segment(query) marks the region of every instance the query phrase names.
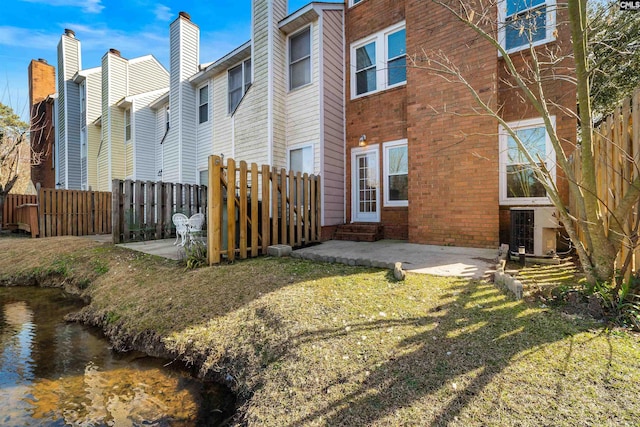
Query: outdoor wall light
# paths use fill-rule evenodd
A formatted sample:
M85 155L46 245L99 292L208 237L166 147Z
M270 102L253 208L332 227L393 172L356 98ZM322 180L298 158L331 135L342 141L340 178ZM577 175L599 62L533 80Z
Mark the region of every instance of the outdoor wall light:
M524 266L526 257L525 258L526 252L525 246L521 245L518 248L519 260L521 265Z
M359 139L359 146L362 147L366 146L366 135L364 134L363 133Z

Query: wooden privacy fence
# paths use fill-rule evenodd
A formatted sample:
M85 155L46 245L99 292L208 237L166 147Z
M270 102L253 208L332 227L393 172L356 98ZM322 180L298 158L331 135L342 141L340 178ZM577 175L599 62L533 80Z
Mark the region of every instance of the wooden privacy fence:
M609 222L617 220L606 214L616 209L633 180L637 179L640 175L640 88L638 88L632 97L625 99L613 113L604 119L600 126L594 130L594 159L596 172L597 192L605 226L608 230ZM621 266L630 254L632 257L631 270L637 271L640 266L636 264L637 257L640 253L640 247L628 239L636 233L631 229L638 220L640 204L627 218L623 218L624 224L625 237L616 265ZM581 155L577 149L570 159L577 182L581 181ZM570 199L570 211L577 214L577 204L575 199ZM584 239L581 233L578 228L580 238Z
M113 213L112 224L114 244L136 240L151 240L168 238L176 235L172 220L172 215L177 212L183 213L189 216L195 213L206 213L207 193L206 186L160 182L123 180L115 179L113 183L112 209Z
M5 199L2 207L3 211L3 219L2 228L6 228L10 225L18 224L17 217L17 210L18 206L25 204L32 204L37 203L37 195L8 194Z
M76 236L98 234L111 234L111 192L50 189L40 189L38 194L39 227L40 237L48 237L72 235Z
M226 167L219 156L209 156L209 182L208 233L207 237L209 264L220 263L223 256L232 262L237 256L242 259L256 256L260 253L265 254L269 245L284 244L295 247L319 241L321 229L320 224L320 176L288 172L284 169L278 170L267 165L259 166L253 162L250 166L242 160L237 167L234 159L228 159Z

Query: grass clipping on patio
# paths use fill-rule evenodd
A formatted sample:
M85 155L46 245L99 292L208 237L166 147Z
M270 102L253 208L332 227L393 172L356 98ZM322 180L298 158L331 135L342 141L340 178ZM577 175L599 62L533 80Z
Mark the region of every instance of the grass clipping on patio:
M170 351L199 367L203 375L225 379L244 403L238 423L263 426L338 425L456 425L461 426L516 425L522 426L635 425L640 417L640 340L637 335L621 331L610 331L595 322L522 301L516 301L490 283L410 274L405 282L396 282L388 271L309 262L301 260L265 258L190 271L176 263L106 245L87 244L85 240L68 238L15 241L0 240L0 282L37 272L64 270L65 279L78 284L91 277L86 292L93 302L88 309L132 336L158 335Z

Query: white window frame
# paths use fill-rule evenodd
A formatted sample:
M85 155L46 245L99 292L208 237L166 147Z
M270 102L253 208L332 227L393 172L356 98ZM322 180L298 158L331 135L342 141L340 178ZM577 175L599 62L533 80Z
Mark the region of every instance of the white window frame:
M290 35L287 39L287 50L286 54L288 71L287 72L287 83L288 91L294 91L303 88L312 84L313 82L313 35L314 37L312 25L308 25L303 28ZM296 61L298 63L308 59L309 63L309 81L299 86L292 88L291 85L291 68L292 64L290 56L291 52L291 40L302 33L308 30L309 32L309 53L308 57L303 58Z
M287 170L290 171L291 169L291 152L297 150L302 150L306 148L311 148L311 153L313 164L313 169L308 175L315 174L315 144L312 142L303 143L297 144L287 147ZM302 175L304 175L304 171L300 171Z
M252 57L242 61L227 69L227 111L228 115L233 115L242 101L245 95L248 91L251 86L253 79L253 68ZM230 88L229 84L230 80L230 72L239 66L242 71L242 94L238 103L231 110L230 99ZM247 70L250 74L247 79Z
M208 82L198 87L197 91L198 117L198 125L202 125L209 122L210 118L210 99L211 87ZM206 120L202 120L202 116L201 111L202 107L206 105L207 116ZM202 93L201 91L205 88L207 88L207 95L206 100L207 101L203 102L202 97Z
M168 104L165 108L165 132L169 130L170 128L170 107Z
M350 49L350 63L351 99L356 99L361 97L368 96L386 90L405 85L407 80L391 85L388 82L387 58L388 48L388 36L404 29L406 30L406 24L404 20L396 24L376 33L352 43ZM356 72L357 60L356 50L363 47L375 41L376 63L375 62L376 71L376 89L361 94L357 94ZM406 49L406 32L405 34L405 51Z
M507 172L508 150L508 142L509 134L501 124L499 130L499 201L501 205L547 205L552 203L548 196L540 197L508 197L507 192ZM550 172L554 182L556 182L556 158L555 151L552 145L550 137L545 128L546 141L545 146L546 166ZM506 123L514 131L530 128L545 127L543 118L530 119ZM555 116L551 116L550 118L554 128L556 127L556 121Z
M501 46L505 49L507 53L512 53L532 47L539 46L550 42L555 41L556 19L556 0L546 0L544 5L540 5L518 12L517 14L523 13L527 10L534 10L541 7L546 7L546 19L545 38L532 43L528 43L508 49L506 49L506 21L509 16L507 16L507 4L506 0L499 0L498 5L498 40ZM499 52L497 56L501 56Z
M366 0L349 0L349 7L352 7L365 1Z
M124 109L124 138L125 144L130 143L133 138L133 117L130 106L129 108ZM127 128L129 134L127 139Z
M404 146L408 148L408 139L403 139L401 140L391 141L383 143L383 171L384 207L408 207L408 200L390 200L389 193L389 153L390 149ZM407 167L407 178L409 175L409 171Z

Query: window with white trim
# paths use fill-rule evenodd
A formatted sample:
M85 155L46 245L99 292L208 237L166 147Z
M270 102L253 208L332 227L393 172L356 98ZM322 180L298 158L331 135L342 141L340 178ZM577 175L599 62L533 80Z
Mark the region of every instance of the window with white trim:
M311 27L307 27L289 38L289 89L292 90L311 83Z
M199 111L199 124L206 123L209 119L209 85L205 85L199 89L199 95L198 99Z
M166 124L165 131L168 131L170 127L170 107L168 104L165 109L165 118Z
M405 23L401 22L378 33L352 44L351 49L351 86L352 98L354 98L401 85L406 83L406 38Z
M500 158L500 203L505 205L512 204L527 204L550 203L546 191L535 175L535 169L543 166L550 171L552 177L555 182L555 153L543 121L541 118L508 123L530 157L539 163L533 164L528 160L527 156L517 143L516 139L501 126L499 130ZM551 117L552 122L555 128L555 117Z
M228 70L228 113L233 114L240 103L244 95L248 90L251 84L252 79L251 72L251 58Z
M307 145L303 146L289 149L289 170L294 172L298 172L312 174L314 173L314 164L313 145Z
M125 136L125 142L129 142L130 141L132 136L131 129L131 112L130 108L127 108L124 113Z
M402 140L389 142L383 144L384 156L383 160L384 166L384 206L408 206L408 150L407 139Z
M499 39L506 52L514 52L522 49L547 43L555 39L556 0L502 0L499 4L499 15L501 24L499 28Z
M363 1L364 0L350 0L349 5L349 6L353 6Z

